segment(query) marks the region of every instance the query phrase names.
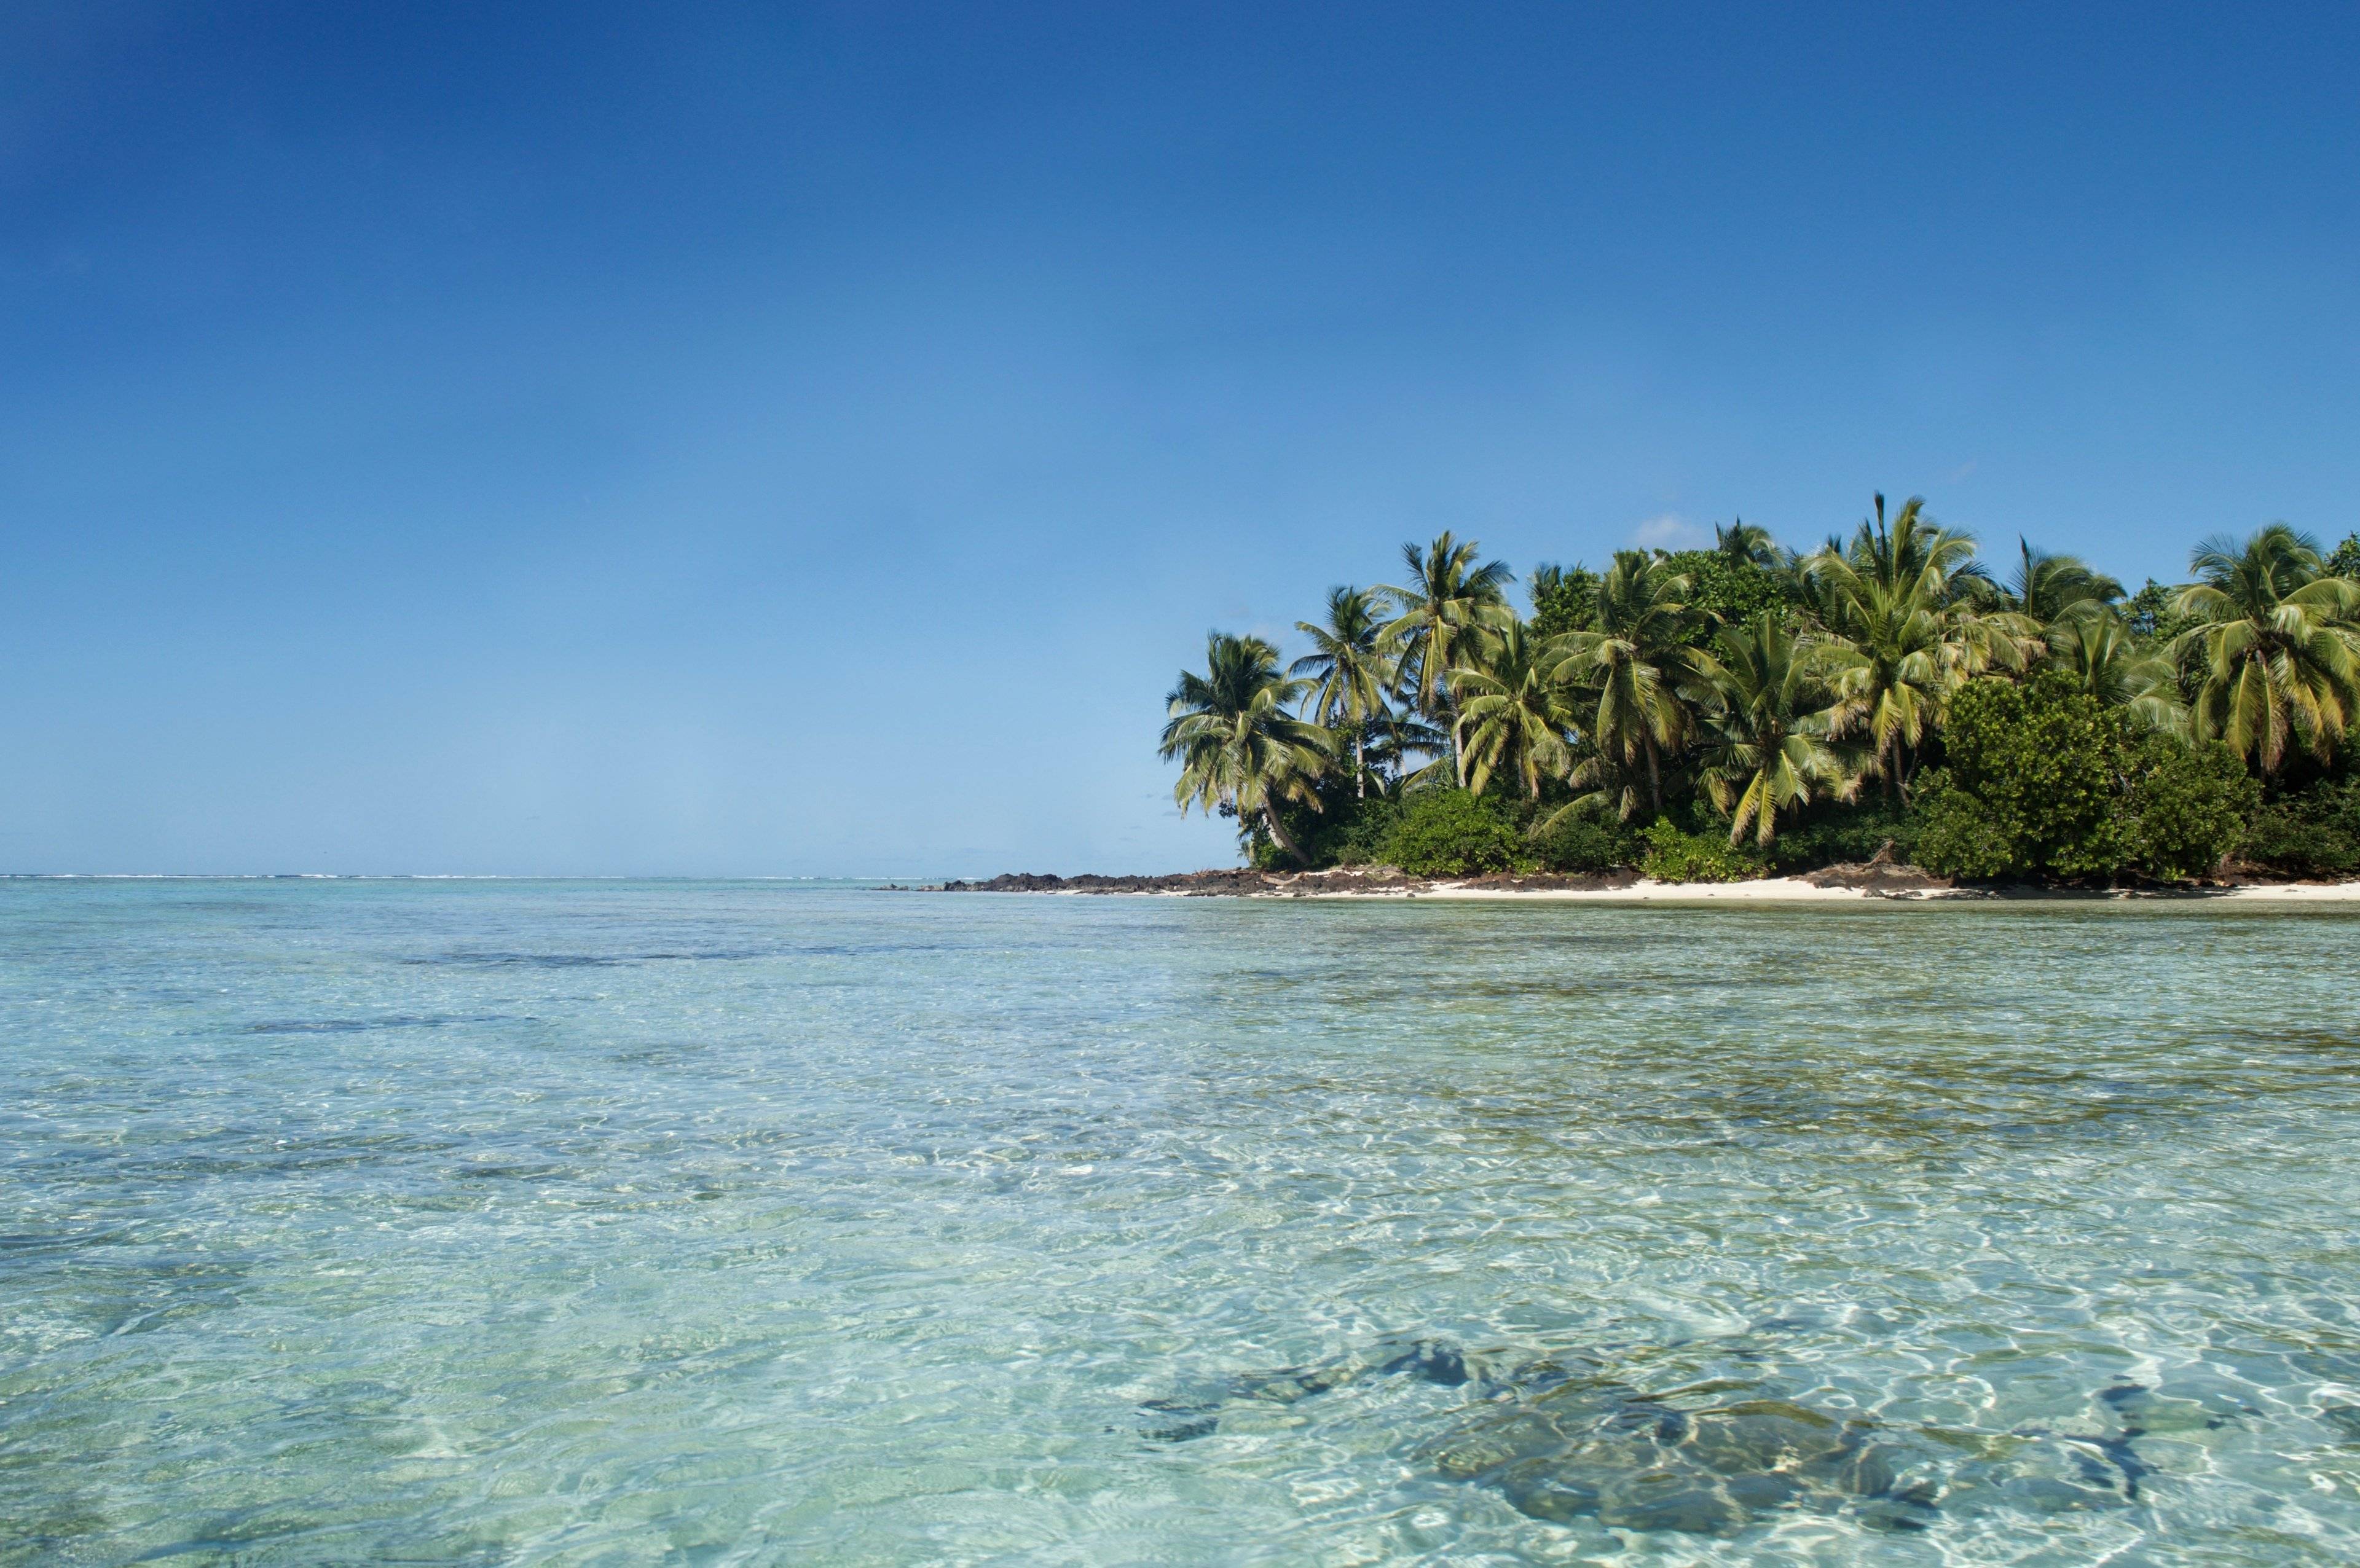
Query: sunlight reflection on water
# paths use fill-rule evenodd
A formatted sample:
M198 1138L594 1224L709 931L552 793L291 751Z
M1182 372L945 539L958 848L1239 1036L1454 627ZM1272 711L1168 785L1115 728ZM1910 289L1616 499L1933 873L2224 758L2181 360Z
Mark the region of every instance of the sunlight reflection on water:
M2360 1274L2354 1267L2353 917L2197 908L1608 909L929 896L759 884L10 884L0 886L0 1145L9 1195L0 1260L0 1562L1371 1563L2300 1563L2360 1556Z

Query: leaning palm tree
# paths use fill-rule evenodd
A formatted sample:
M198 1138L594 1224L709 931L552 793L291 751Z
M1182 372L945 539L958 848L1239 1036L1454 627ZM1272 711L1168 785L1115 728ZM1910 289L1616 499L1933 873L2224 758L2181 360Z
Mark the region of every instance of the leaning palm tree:
M1757 844L1765 847L1774 841L1778 813L1809 803L1816 791L1849 800L1857 789L1862 747L1834 736L1842 710L1841 701L1808 647L1800 646L1777 615L1765 613L1740 626L1722 629L1716 640L1721 658L1702 661L1696 691L1704 741L1700 779L1717 807L1732 816L1730 843L1740 844L1751 825Z
M2201 675L2191 715L2198 737L2222 740L2268 775L2280 768L2291 743L2327 759L2360 700L2360 586L2326 572L2316 540L2278 522L2264 528L2243 542L2219 537L2202 543L2191 558L2197 582L2178 593L2173 609L2197 622L2173 641L2172 651L2196 660Z
M2187 713L2178 689L2176 667L2170 658L2140 642L2121 615L2109 607L2090 612L2072 611L2052 619L2045 634L2047 666L2066 675L2076 688L2107 706L2126 709L2134 719L2150 729L2177 734L2185 728Z
M1158 753L1165 759L1179 757L1184 767L1174 793L1184 813L1193 805L1210 813L1224 807L1247 822L1260 817L1281 849L1299 862L1302 855L1284 825L1278 806L1291 800L1319 808L1314 787L1336 744L1327 729L1289 713L1310 683L1282 676L1277 651L1262 639L1213 633L1208 637L1207 674L1184 671L1168 699L1168 719Z
M1471 646L1513 617L1503 590L1513 575L1502 561L1478 563L1480 548L1475 541L1459 541L1446 530L1425 550L1406 542L1402 549L1410 574L1408 584L1380 587L1393 602L1398 614L1382 629L1380 645L1397 659L1402 682L1425 717L1447 726L1452 722L1448 680L1450 670L1471 654Z
M1577 781L1598 782L1612 768L1628 773L1644 765L1650 800L1656 812L1663 809L1662 758L1686 741L1690 716L1679 691L1697 668L1696 653L1684 640L1698 618L1687 603L1690 580L1641 551L1620 551L1600 585L1596 629L1570 633L1560 639L1551 674L1559 681L1591 695L1595 717L1588 728L1597 748ZM1636 800L1627 789L1619 803L1622 815L1629 815Z
M1889 801L1905 802L1911 756L1939 721L1952 691L1965 680L1994 665L2021 668L2038 629L2018 613L1980 614L1976 605L1994 593L1975 559L1972 536L1933 527L1923 516L1921 499L1911 497L1887 525L1881 494L1874 524L1863 522L1846 549L1825 548L1803 563L1802 575L1811 609L1826 635L1837 692L1844 700L1841 730L1868 734Z
M2019 563L2002 598L2007 606L2046 627L2063 618L2090 615L2123 598L2125 591L2119 581L2096 572L2075 556L2037 550L2019 536Z
M1543 775L1562 776L1572 767L1565 735L1575 724L1567 690L1555 678L1556 654L1546 640L1534 637L1523 620L1510 620L1480 651L1478 661L1454 670L1450 678L1458 710L1459 782L1466 789L1480 795L1495 772L1508 771L1520 780L1530 799L1538 800Z

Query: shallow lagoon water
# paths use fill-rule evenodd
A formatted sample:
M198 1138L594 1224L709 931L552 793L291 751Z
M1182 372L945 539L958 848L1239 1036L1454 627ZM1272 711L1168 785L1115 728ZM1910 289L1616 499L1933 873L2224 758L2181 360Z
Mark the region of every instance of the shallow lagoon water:
M226 882L0 884L0 1563L2296 1563L2360 1559L2360 1055L2349 914L2083 904L1718 909L941 896L782 884Z

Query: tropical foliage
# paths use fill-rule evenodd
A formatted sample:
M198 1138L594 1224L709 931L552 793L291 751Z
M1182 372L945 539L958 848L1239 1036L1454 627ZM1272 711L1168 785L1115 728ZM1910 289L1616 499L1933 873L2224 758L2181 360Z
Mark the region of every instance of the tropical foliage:
M2332 757L2360 693L2360 584L2327 573L2316 541L2281 524L2271 524L2243 542L2212 539L2198 549L2192 562L2199 580L2179 593L2173 608L2191 625L2174 640L2175 650L2198 661L2202 672L2191 707L2198 735L2223 740L2267 776L2278 772L2291 746L2299 746L2323 762Z
M2259 789L2233 754L2214 742L2188 747L2143 730L2123 707L2109 707L2060 672L2043 670L2023 683L1987 679L1973 682L1953 701L1946 742L1948 767L1932 775L1922 802L1917 857L1933 870L1981 877L2032 873L2068 878L2109 878L2129 870L2164 880L2202 875L2237 847L2260 800Z
M1335 749L1330 731L1289 713L1288 706L1302 700L1311 683L1281 676L1277 650L1258 638L1213 634L1208 637L1207 675L1184 671L1167 700L1168 715L1159 755L1183 763L1175 795L1185 811L1191 804L1263 826L1288 855L1299 855L1278 810L1283 801L1319 805L1312 786Z
M1503 561L1477 562L1480 548L1472 541L1461 542L1446 530L1424 551L1412 542L1401 547L1411 582L1380 588L1398 612L1380 633L1380 642L1396 659L1397 679L1420 717L1448 727L1455 717L1453 674L1469 659L1479 655L1488 635L1514 618L1503 590L1513 576Z
M1479 795L1496 772L1515 779L1531 799L1539 800L1544 777L1561 776L1570 765L1571 751L1567 737L1578 720L1567 687L1556 678L1555 661L1546 642L1530 635L1523 622L1512 619L1470 652L1470 659L1455 670L1460 783Z
M1607 787L1621 815L1629 817L1637 803L1634 777L1644 766L1648 801L1658 814L1664 806L1662 757L1686 742L1691 727L1692 712L1679 695L1682 684L1694 682L1702 668L1686 638L1698 615L1687 604L1691 580L1640 551L1622 551L1601 584L1591 625L1565 634L1556 672L1560 682L1589 698L1590 736L1595 755L1575 769L1574 782Z
M1294 661L1289 673L1314 678L1308 716L1351 739L1356 795L1365 798L1370 774L1369 744L1372 731L1392 720L1397 666L1380 648L1382 624L1371 594L1341 585L1330 591L1327 623L1296 622L1297 629L1309 637L1314 651Z
M1732 844L1753 827L1759 844L1773 842L1778 813L1809 804L1815 791L1848 798L1859 779L1857 749L1833 738L1844 725L1844 708L1823 673L1780 617L1764 612L1744 626L1721 632L1720 662L1703 666L1703 677L1693 684L1708 740L1700 750L1699 776L1715 807L1731 816Z
M2147 583L2136 594L2087 562L2018 541L2003 580L1981 561L1972 536L1938 523L1916 497L1889 513L1880 495L1867 519L1813 550L1788 550L1755 524L1720 528L1711 550L1618 552L1601 571L1544 564L1529 576L1530 616L1509 603L1510 569L1454 533L1403 547L1404 582L1331 590L1323 619L1295 623L1309 648L1288 667L1264 640L1213 634L1203 672L1185 672L1169 696L1162 754L1180 764L1179 802L1236 819L1247 852L1265 866L1389 865L1419 874L1631 869L1680 880L1789 871L1884 853L1964 877L2092 880L2203 877L2239 857L2302 876L2360 874L2360 779L2352 735L2360 713L2360 535L2331 552L2282 523L2199 547L2186 584Z

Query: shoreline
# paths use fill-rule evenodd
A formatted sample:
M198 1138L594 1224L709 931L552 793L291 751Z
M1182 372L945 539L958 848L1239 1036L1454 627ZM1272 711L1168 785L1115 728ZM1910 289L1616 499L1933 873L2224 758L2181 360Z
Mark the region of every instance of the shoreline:
M1334 900L1357 899L1723 904L1909 902L2212 902L2239 904L2360 904L2360 880L2323 882L2241 880L2185 886L2091 888L1961 885L1907 866L1839 866L1806 874L1721 883L1665 883L1625 872L1594 875L1499 875L1457 877L1414 877L1385 870L1276 873L1241 869L1122 877L1006 874L985 882L950 881L912 891Z

